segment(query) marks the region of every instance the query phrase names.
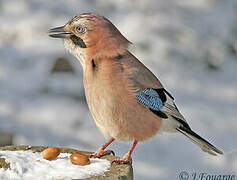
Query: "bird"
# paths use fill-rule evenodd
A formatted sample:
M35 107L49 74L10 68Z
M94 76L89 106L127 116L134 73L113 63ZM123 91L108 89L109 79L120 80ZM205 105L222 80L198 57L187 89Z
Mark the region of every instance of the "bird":
M167 91L156 76L140 61L130 52L128 48L131 42L125 38L112 22L105 17L96 13L82 13L76 15L64 25L56 28L51 29L47 32L50 37L63 39L65 48L79 60L83 69L83 81L87 103L93 118L97 126L104 136L110 139L91 155L91 157L98 158L113 153L113 151L105 149L115 140L122 141L133 141L131 148L122 158L116 159L112 162L120 164L132 163L131 156L138 142L147 140L159 133L165 132L172 133L181 133L202 149L203 151L213 155L223 154L224 153L193 131L175 104L173 96Z

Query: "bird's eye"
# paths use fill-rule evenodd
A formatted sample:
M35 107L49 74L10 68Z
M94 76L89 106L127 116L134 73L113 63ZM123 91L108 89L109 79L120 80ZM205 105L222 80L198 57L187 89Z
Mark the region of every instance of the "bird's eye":
M77 32L81 33L85 33L86 29L85 27L79 26L77 27L76 28Z

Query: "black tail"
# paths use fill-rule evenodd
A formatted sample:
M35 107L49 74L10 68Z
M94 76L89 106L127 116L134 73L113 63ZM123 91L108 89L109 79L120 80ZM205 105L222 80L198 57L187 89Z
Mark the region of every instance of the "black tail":
M200 147L203 151L208 153L212 155L222 154L224 153L211 144L194 132L189 128L188 128L181 126L176 129L183 134L191 140Z

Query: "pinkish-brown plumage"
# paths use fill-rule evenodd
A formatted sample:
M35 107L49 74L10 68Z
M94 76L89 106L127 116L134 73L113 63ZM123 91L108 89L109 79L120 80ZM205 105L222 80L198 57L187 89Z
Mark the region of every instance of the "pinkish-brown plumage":
M134 144L128 153L122 159L114 161L118 163L126 163L131 161L131 154L138 141L143 141L153 136L158 132L181 132L199 146L202 150L214 155L223 153L192 131L186 121L173 102L173 97L165 90L160 82L149 69L148 69L135 57L127 50L130 43L109 20L95 13L86 13L75 16L64 27L55 28L50 31L50 36L64 38L64 42L65 46L70 52L76 56L83 66L83 78L87 101L88 105L96 124L102 133L106 136L111 137L109 141L96 151L92 156L97 157L110 153L112 151L104 151L107 146L115 140L134 140Z
M98 127L105 136L110 136L120 140L133 140L135 139L139 141L145 140L155 135L160 128L162 119L158 117L148 109L137 102L135 95L136 91L141 89L139 85L144 83L132 81L136 76L139 67L130 64L131 58L132 57L134 58L132 61L137 61L134 57L127 52L120 61L116 57L100 59L101 60L93 60L96 66L94 68L91 61L85 64L86 71L84 71L84 83L86 91L86 96L89 108ZM144 72L148 71L143 65L138 62L139 65L144 67ZM154 80L158 82L155 78Z

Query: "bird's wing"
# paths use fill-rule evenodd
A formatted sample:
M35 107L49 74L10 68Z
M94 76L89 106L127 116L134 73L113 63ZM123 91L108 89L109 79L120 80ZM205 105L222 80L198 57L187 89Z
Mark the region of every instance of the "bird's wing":
M190 128L186 122L186 121L182 115L179 111L174 102L174 98L163 88L158 89L148 88L147 89L138 91L136 93L136 98L138 102L147 108L148 108L154 113L158 116L162 118L166 119L170 117L174 118L176 120L180 123L185 127Z
M129 79L130 79L135 90L136 96L137 101L142 105L149 109L158 116L164 118L172 117L186 127L190 127L187 124L185 119L179 111L174 102L174 99L169 92L165 90L161 83L151 71L135 57L130 53L128 51L128 54L123 58L124 62L125 68L127 67L129 70L128 69L129 75Z
M134 90L136 99L138 103L147 108L152 112L158 116L164 119L164 121L168 120L180 122L179 123L178 127L174 127L177 131L183 134L196 144L205 152L207 152L211 155L222 154L224 153L218 149L204 139L200 136L191 130L185 119L179 111L174 102L174 99L169 92L165 90L160 82L151 71L144 66L141 62L132 55L128 53L127 57L124 57L123 60L124 69L126 69L126 74L128 78L131 82L131 86Z
M134 88L137 90L143 90L147 88L155 88L153 89L163 88L162 84L161 83L151 71L134 56L131 53L127 52L127 53L123 58L123 62L124 68L128 70L128 76L132 83Z

